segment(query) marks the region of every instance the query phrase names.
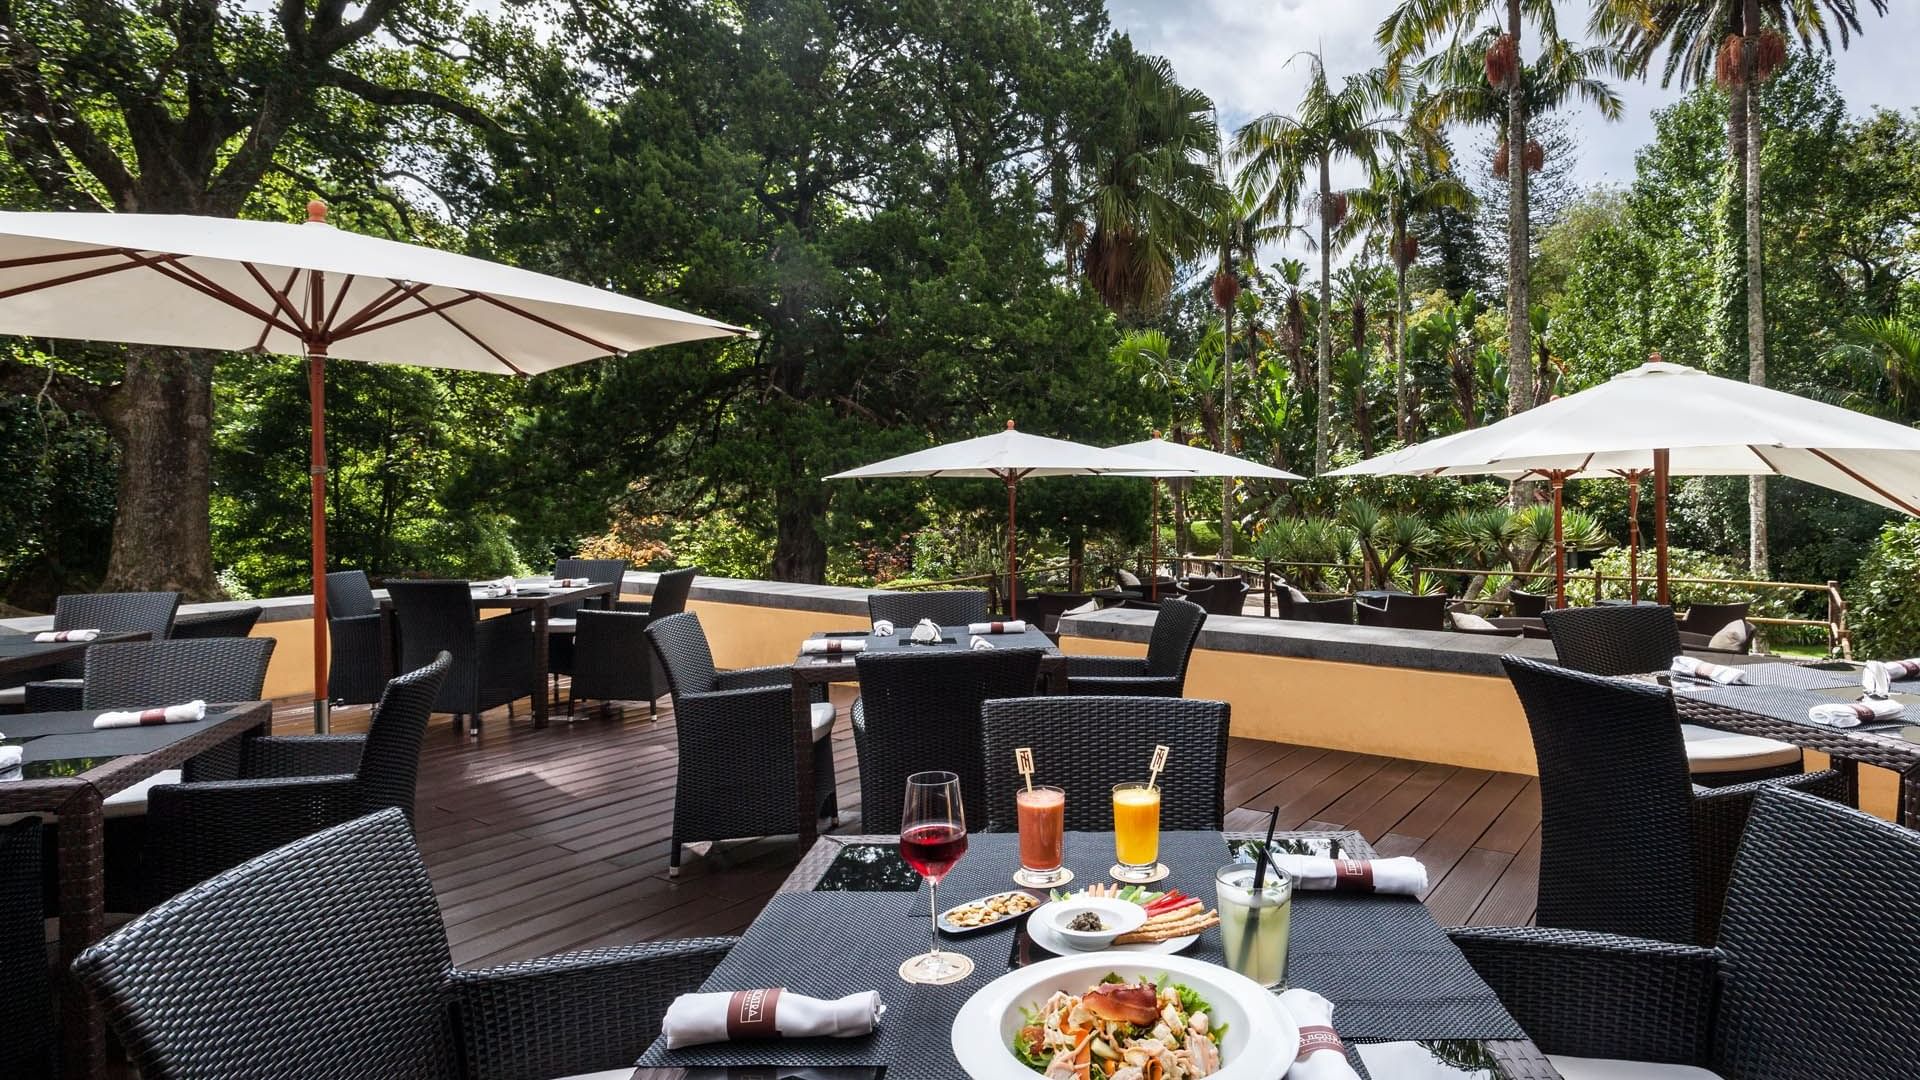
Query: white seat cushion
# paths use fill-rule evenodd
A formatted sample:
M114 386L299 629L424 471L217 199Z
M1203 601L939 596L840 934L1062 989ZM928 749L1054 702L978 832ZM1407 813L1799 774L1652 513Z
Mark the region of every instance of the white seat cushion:
M0 688L0 706L24 706L25 700L25 685L10 687Z
M1682 729L1690 771L1694 773L1725 773L1792 765L1801 761L1802 750L1793 744L1684 723Z
M561 1080L631 1080L636 1074L636 1069L632 1067L618 1069L590 1074L579 1074L569 1077L559 1079Z
M572 634L576 632L578 620L570 618L555 618L548 621L548 632L554 634Z
M1713 650L1736 652L1741 650L1748 640L1747 622L1740 618L1729 623L1714 634L1708 641L1707 648Z
M812 729L812 738L817 741L830 736L837 714L835 707L831 702L817 702L810 705L810 717Z
M105 799L103 803L103 816L109 819L144 815L147 811L149 789L157 785L183 783L183 773L179 770L163 770L155 775Z
M1548 1054L1548 1059L1565 1080L1721 1080L1720 1074L1695 1066L1572 1057Z
M1491 631L1499 628L1481 616L1468 612L1457 611L1451 613L1451 618L1454 628L1461 630Z

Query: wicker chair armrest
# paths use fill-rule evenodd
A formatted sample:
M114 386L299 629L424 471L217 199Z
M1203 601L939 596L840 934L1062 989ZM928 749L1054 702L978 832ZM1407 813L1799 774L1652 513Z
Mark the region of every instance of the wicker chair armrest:
M1641 1061L1706 1065L1711 1045L1711 1021L1716 998L1720 953L1708 948L1589 932L1527 927L1467 927L1451 930L1449 934L1532 1040L1547 1053Z
M759 667L717 672L714 686L720 691L777 686L790 689L792 679L792 668L787 665L772 665Z
M785 686L747 686L699 693L684 693L675 698L676 709L699 711L709 708L736 710L763 705L770 707L777 703L779 709L786 710L791 705L790 688Z
M1093 656L1069 655L1067 659L1067 673L1070 680L1085 677L1121 677L1146 675L1147 669L1145 658L1114 656Z
M1070 692L1088 694L1150 696L1176 696L1175 691L1182 685L1182 680L1176 676L1135 675L1131 676L1070 676L1069 682Z
M592 950L473 971L454 971L452 985L470 1075L477 1080L530 1080L631 1066L657 1035L666 1008L677 996L696 990L734 944L734 938L695 938Z
M478 646L484 652L487 648L516 647L522 639L532 634L533 616L531 610L520 609L481 619L475 626L475 633Z
M623 600L615 600L612 610L644 614L651 614L651 601Z
M142 887L155 902L168 898L188 887L288 843L359 816L363 811L359 782L352 776L328 776L222 781L155 786L149 793L147 853L149 864Z
M358 769L367 736L356 735L317 735L288 737L264 736L242 741L241 779L258 779L325 776L355 773Z
M367 632L377 632L385 619L378 612L369 614L350 616L328 615L329 633L338 634L344 631L356 633Z

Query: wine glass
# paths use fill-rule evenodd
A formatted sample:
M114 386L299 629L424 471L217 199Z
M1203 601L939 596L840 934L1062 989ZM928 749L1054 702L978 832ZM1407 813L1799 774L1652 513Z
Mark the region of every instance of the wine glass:
M908 959L899 969L901 977L910 983L946 985L971 975L974 963L963 954L943 954L939 948L937 885L967 851L967 832L959 777L952 772L932 771L912 774L907 780L901 820L900 852L904 860L929 883L932 943L928 953Z

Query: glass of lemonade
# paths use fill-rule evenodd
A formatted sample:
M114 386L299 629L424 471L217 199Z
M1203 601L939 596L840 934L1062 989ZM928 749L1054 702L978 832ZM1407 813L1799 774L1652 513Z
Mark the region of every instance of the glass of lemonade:
M1121 870L1115 876L1123 880L1147 882L1154 880L1158 865L1158 845L1161 801L1160 790L1145 783L1130 782L1115 785L1112 790L1116 858Z
M1228 967L1268 988L1280 986L1284 980L1290 927L1292 882L1287 874L1271 866L1258 893L1253 889L1256 867L1245 864L1237 864L1220 869L1216 875L1216 905L1221 921L1222 943Z
M1060 787L1037 785L1016 791L1016 802L1021 870L1018 882L1029 887L1046 887L1058 884L1068 876L1062 873L1065 793Z

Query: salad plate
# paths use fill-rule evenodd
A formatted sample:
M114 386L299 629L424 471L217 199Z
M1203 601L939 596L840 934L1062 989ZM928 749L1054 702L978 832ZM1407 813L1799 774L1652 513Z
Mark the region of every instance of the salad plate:
M1153 992L1154 1025L1164 1024L1163 1013L1170 1008L1183 1027L1206 1027L1207 1050L1218 1062L1207 1074L1211 1080L1281 1080L1299 1050L1299 1032L1274 995L1247 978L1218 965L1184 957L1108 951L1063 957L1028 966L996 979L972 995L957 1012L951 1030L951 1044L959 1064L973 1080L1030 1080L1046 1071L1048 1051L1016 1052L1016 1045L1031 1047L1050 1029L1059 1033L1061 1015L1088 1017L1082 1037L1089 1062L1111 1065L1110 1075L1123 1069L1128 1050L1139 1050L1136 1041L1153 1037L1150 1030L1119 1019L1139 1006L1139 997ZM1195 1052L1191 1039L1175 1039L1186 1054ZM1203 1025L1192 1022L1199 1012L1208 1016Z

